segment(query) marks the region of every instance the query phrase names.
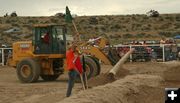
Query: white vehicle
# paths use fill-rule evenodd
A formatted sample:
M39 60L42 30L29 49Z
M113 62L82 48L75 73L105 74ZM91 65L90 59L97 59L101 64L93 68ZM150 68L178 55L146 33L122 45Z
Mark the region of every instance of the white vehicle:
M159 12L154 10L151 10L145 14L149 17L158 17L159 16Z

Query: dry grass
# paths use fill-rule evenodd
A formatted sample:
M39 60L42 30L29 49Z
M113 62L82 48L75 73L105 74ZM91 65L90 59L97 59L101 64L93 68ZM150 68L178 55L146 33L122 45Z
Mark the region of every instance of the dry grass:
M179 22L180 20L180 14L163 14L156 18L150 17L145 16L147 15L121 15L113 16L115 15L103 16L92 16L94 17L87 16L83 16L75 18L75 22L80 33L82 34L86 34L86 39L91 38L95 36L96 35L106 35L110 36L112 41L117 39L117 37L121 37L125 39L137 39L135 38L145 39L150 38L159 39L163 36L164 37L171 37L175 35L179 34L180 26ZM0 17L0 34L4 33L2 32L9 29L13 27L18 27L22 29L22 34L32 34L31 31L33 25L36 24L48 24L50 23L65 24L64 19L65 18L53 17L13 17L15 18L6 17L8 18ZM24 36L27 38L20 38L21 40L28 39L30 40L32 38L29 36ZM11 38L11 36L6 35L5 34L6 38ZM72 31L68 32L72 34ZM161 34L158 37L157 34ZM7 41L11 43L13 42L9 41ZM14 34L9 34L12 35Z

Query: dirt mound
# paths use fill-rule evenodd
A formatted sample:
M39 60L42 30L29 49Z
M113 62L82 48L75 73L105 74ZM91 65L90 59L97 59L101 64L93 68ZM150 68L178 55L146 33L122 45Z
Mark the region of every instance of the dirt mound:
M179 78L180 72L180 63L178 62L167 62L166 64L165 62L166 68L166 69L163 73L162 77L167 81L180 81L180 76Z
M168 81L180 81L179 75L180 73L180 63L175 61L170 61L172 62L157 63L159 62L140 63L139 64L135 63L130 63L126 64L121 68L119 70L115 77L115 79L109 78L108 71L96 77L89 80L88 82L90 87L99 86L97 85L102 85L113 82L114 81L118 79L121 79L128 75L141 74L155 75L160 76L165 80Z
M104 85L108 83L110 83L116 80L117 79L123 78L124 77L128 75L129 75L129 71L127 69L121 68L116 75L115 78L110 77L108 74L109 73L107 70L107 72L100 75L96 77L89 80L88 82L90 87L99 86L100 85Z
M60 102L58 103L136 103L149 103L150 100L151 102L152 103L159 103L163 101L163 90L158 86L162 83L163 79L162 78L158 76L146 75L135 75L131 76L127 76L123 79L118 80L112 83L107 84L102 86L95 87L92 89L91 89L84 91L79 92L77 95L73 95L72 97L67 98Z
M180 62L174 61L170 61L172 62L155 63L157 62L151 63L147 63L137 64L139 65L135 64L132 64L124 65L124 69L125 68L129 70L131 75L138 74L143 74L156 75L161 76L164 80L169 81L180 81L179 75L180 73Z

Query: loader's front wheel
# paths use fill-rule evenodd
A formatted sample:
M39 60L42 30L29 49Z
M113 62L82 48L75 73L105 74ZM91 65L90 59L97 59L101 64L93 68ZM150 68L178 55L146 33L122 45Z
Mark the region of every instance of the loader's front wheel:
M95 62L92 58L88 57L85 57L85 67L88 80L89 79L94 76L95 76L95 75L97 71L97 67Z
M57 74L55 75L41 75L41 78L46 81L54 81L61 75Z
M41 70L39 65L34 59L30 58L25 58L27 59L24 59L18 63L17 68L17 75L19 80L24 83L29 83L36 82L38 80Z
M85 66L87 79L88 79L92 78L94 73L94 69L96 69L97 68L95 63L90 57L86 57L84 58L85 62ZM76 79L76 82L80 82L81 80L80 81L80 76L78 75Z
M101 71L101 67L98 58L95 57L92 57L92 56L87 56L92 59L94 62L93 64L94 64L94 73L93 74L94 74L94 76L96 76L99 75ZM94 63L95 63L95 64ZM95 65L96 64L96 65ZM96 67L95 67L96 66Z

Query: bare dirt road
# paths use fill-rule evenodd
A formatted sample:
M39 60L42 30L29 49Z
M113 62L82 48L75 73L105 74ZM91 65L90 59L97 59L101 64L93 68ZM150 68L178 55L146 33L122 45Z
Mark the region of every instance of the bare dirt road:
M59 77L57 81L51 82L44 82L43 80L39 80L37 83L25 84L20 83L17 78L15 69L8 67L0 67L0 103L19 103L23 102L28 103L32 102L32 101L37 103L41 102L46 103L55 102L63 99L65 96L67 84L67 75L65 74ZM77 83L75 86L73 93L77 93L80 89L81 91L81 85ZM37 99L38 97L38 101Z
M104 74L108 72L112 66L102 65L102 71L101 75L93 79L89 80L89 85L94 87L86 91L82 91L82 87L80 83L76 83L74 88L72 97L68 98L65 98L65 95L67 87L67 74L60 76L57 81L51 82L45 82L40 79L37 83L25 84L20 83L17 78L15 69L8 67L0 67L0 103L62 103L73 103L75 100L78 103L82 103L86 102L91 103L118 103L119 100L123 103L136 103L134 102L141 103L157 103L164 102L164 87L180 87L180 81L179 77L180 71L180 63L176 62L160 63L154 63L148 62L150 63L129 63L125 64L118 74L117 78L118 80L108 84L108 81L104 81ZM110 101L113 97L114 101Z

